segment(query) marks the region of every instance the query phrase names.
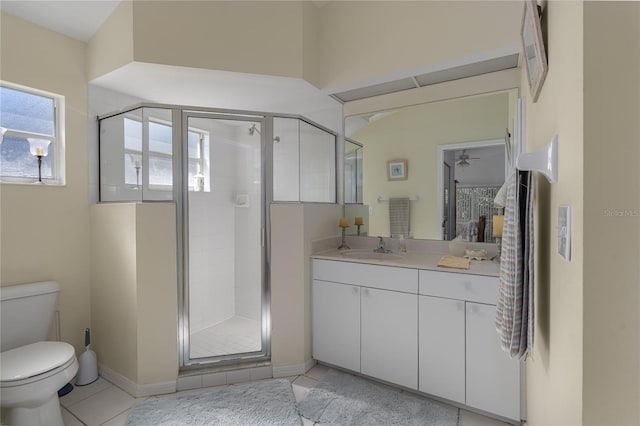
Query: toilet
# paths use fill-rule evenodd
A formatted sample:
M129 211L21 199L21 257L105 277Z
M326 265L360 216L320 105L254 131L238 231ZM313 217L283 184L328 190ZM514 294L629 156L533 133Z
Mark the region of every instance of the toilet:
M46 340L53 321L56 297L60 289L59 283L52 281L33 283L0 287L0 386L0 401L3 424L20 425L63 425L57 391L72 379L79 369L74 347L67 343Z

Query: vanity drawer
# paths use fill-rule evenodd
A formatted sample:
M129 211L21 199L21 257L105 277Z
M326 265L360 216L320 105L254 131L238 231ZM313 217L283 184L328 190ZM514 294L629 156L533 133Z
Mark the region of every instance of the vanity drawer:
M495 305L498 297L499 281L499 277L480 276L478 275L419 270L419 294L440 297L476 302Z
M352 262L332 261L319 259L313 259L313 279L361 286L417 294L418 292L418 269L373 265Z

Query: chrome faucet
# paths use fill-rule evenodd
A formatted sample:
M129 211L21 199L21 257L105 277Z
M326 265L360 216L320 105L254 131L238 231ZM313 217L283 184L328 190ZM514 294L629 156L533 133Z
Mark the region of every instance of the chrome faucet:
M378 247L372 251L379 253L391 253L391 250L387 250L385 247L385 242L383 238L384 237L379 236Z

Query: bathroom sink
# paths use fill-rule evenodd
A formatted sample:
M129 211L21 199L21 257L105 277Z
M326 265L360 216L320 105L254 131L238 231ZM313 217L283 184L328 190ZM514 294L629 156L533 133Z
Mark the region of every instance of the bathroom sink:
M394 260L401 259L404 257L402 255L391 253L386 253L376 252L369 250L348 250L341 253L343 257L354 259L358 259L367 260L367 259L374 260Z

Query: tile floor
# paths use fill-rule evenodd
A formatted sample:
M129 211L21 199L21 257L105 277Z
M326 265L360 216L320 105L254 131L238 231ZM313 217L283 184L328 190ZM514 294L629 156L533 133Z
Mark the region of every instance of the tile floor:
M258 321L239 316L236 316L190 335L190 354L191 358L198 358L230 354L252 352L261 350L261 323Z
M95 383L80 387L75 387L73 391L60 399L63 417L66 426L80 426L84 425L91 426L119 426L123 425L132 406L137 402L147 398L134 398L100 377ZM289 377L296 400L298 401L305 397L309 390L317 384L328 368L322 365L317 365L304 375ZM461 410L459 420L459 426L507 426L507 424L466 410ZM313 426L314 422L301 417L302 426Z

